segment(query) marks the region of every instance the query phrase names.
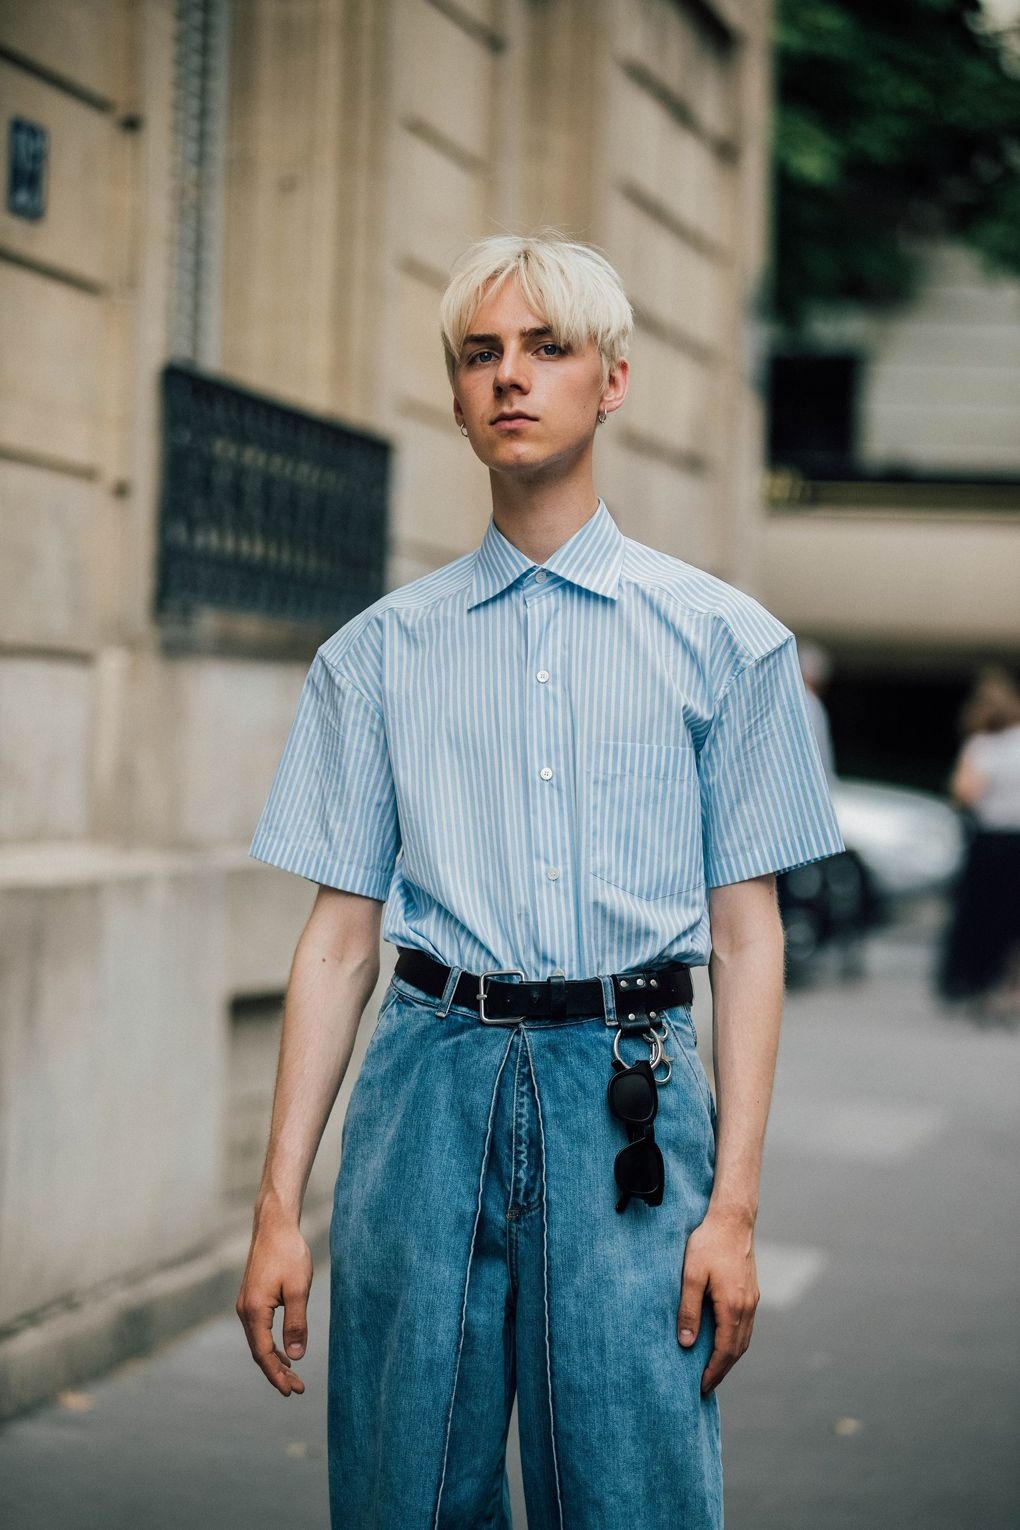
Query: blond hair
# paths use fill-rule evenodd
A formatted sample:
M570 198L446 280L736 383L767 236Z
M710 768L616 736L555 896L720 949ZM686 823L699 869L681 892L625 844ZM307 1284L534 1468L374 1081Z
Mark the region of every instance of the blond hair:
M465 337L490 282L497 288L511 275L518 281L525 300L541 315L561 343L581 348L593 339L602 359L603 384L611 368L625 356L633 326L633 312L619 277L602 252L592 246L569 240L556 230L547 229L529 236L499 235L475 241L459 256L440 304L440 326L448 374L451 384Z

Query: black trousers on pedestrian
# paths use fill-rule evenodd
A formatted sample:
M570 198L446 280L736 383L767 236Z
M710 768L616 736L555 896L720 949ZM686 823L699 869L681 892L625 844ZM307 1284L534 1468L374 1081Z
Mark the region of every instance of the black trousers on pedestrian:
M1020 941L1020 831L974 828L955 887L952 911L943 934L936 973L936 986L942 998L951 1000L978 996L995 987L1005 975L1011 951Z

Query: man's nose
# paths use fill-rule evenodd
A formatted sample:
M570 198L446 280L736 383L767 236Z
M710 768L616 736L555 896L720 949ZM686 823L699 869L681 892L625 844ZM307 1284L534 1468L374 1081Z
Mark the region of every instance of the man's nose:
M495 386L502 391L514 386L525 392L529 385L523 353L517 347L507 347L504 351L494 377Z

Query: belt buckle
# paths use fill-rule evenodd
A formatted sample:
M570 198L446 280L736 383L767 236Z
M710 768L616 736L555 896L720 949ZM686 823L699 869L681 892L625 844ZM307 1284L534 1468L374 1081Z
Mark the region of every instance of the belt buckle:
M494 969L480 974L478 991L479 1019L485 1024L496 1025L514 1024L526 1017L522 1016L496 1017L487 1016L484 1010L485 988L485 980L494 976L515 975L525 982L525 974L518 969Z

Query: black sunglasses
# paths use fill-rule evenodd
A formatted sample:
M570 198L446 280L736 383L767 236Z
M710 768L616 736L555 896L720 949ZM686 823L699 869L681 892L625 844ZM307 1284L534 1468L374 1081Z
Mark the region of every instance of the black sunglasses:
M608 1099L611 1113L626 1125L630 1142L616 1154L614 1170L617 1185L622 1192L616 1206L616 1212L622 1212L632 1197L641 1198L654 1207L662 1203L664 1188L664 1163L661 1150L655 1140L653 1123L657 1112L658 1092L653 1070L648 1059L642 1059L627 1068L614 1059L615 1071L608 1084Z

